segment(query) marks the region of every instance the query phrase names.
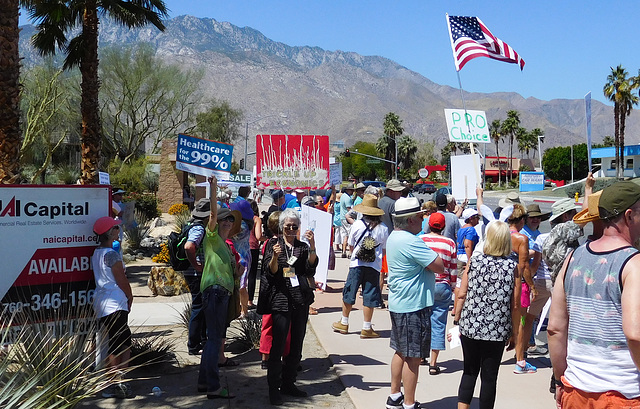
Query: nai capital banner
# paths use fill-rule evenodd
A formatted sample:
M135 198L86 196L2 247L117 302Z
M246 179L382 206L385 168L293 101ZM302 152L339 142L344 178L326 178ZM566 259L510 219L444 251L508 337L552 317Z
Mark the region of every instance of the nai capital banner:
M0 258L2 262L2 271L0 275L0 295L2 316L26 309L39 313L41 317L54 316L62 310L81 307L91 304L95 285L91 263L91 257L96 247L97 236L93 232L93 224L98 218L110 215L111 191L109 186L20 185L16 186L0 186Z
M182 134L179 134L176 155L176 169L199 175L206 176L214 175L220 180L229 180L233 149L233 145L199 138Z
M257 135L256 151L257 159L257 188L280 188L323 189L329 187L329 139L327 135Z

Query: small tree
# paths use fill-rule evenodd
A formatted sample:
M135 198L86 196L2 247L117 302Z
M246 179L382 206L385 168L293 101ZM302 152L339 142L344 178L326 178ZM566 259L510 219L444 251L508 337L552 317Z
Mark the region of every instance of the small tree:
M206 139L216 141L227 143L233 143L241 137L241 128L243 115L241 110L232 108L227 101L212 101L207 110L198 114L196 118L196 131L198 135Z

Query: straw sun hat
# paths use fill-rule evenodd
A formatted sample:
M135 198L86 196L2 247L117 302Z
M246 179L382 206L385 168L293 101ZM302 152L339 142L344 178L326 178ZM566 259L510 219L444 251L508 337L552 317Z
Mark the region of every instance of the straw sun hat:
M365 194L361 203L353 207L354 210L365 215L374 216L381 216L384 214L384 210L380 209L378 206L378 199L376 195L369 194Z

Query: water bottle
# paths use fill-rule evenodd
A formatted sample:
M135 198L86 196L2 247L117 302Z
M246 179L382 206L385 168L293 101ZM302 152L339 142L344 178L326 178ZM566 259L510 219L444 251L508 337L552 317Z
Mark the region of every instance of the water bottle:
M157 386L156 386L152 388L152 392L154 396L159 397L161 396L162 392L161 388Z
M112 244L112 249L119 253L120 253L121 244L120 243L118 240L114 240Z

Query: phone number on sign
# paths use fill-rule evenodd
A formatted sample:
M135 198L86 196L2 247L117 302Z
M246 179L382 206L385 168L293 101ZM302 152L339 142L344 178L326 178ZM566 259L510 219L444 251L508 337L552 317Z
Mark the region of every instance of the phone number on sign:
M63 298L60 293L34 294L31 297L30 302L10 302L1 304L3 313L9 313L20 312L24 309L30 309L34 311L57 309L64 305L69 305L73 307L86 305L93 303L94 294L95 290L81 290L69 292L67 298Z

